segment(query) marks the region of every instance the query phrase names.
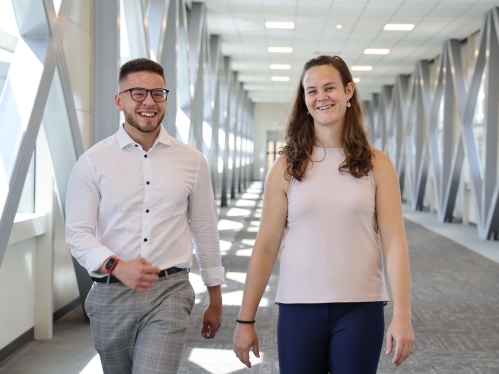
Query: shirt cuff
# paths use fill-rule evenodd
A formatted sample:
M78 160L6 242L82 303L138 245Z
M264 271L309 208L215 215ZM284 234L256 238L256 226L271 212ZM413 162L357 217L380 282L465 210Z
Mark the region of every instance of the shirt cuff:
M86 267L89 274L93 277L102 277L107 275L99 272L98 271L108 257L115 256L115 255L109 248L105 246L101 246L96 248L92 250L92 254L89 258L86 263Z
M218 267L206 269L200 269L201 278L202 278L204 284L208 287L210 287L220 285L224 283L224 275L225 271L224 267L220 266Z

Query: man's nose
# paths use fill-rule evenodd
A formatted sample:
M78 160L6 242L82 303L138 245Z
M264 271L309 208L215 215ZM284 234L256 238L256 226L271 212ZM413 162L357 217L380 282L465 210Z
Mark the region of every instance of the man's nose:
M152 92L148 91L145 99L142 103L146 105L154 105L157 103L153 100L152 96Z

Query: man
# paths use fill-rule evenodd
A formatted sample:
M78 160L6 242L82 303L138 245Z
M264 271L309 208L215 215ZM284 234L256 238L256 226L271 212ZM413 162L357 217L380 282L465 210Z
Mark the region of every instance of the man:
M170 136L161 124L166 111L167 95L163 67L149 59L136 59L126 63L120 68L119 93L115 95L116 108L124 112L125 122L114 135L96 144L80 157L70 177L66 205L66 238L73 255L92 277L94 284L86 300L85 307L90 319L95 348L99 352L104 373L176 373L180 362L190 313L194 304L195 293L189 282L188 271L192 263L193 240L203 281L208 287L210 302L204 313L201 336L212 339L221 325L222 305L220 284L224 281L224 269L221 264L217 226L217 213L211 185L209 166L201 153Z

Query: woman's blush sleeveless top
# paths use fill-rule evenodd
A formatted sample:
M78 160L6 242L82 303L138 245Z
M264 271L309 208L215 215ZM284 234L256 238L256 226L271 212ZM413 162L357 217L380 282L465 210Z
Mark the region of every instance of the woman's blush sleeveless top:
M303 181L291 180L288 190L288 213L280 257L280 275L276 298L277 303L319 303L385 301L389 301L384 276L381 249L378 241L375 205L375 185L372 173L357 179L347 172L340 173L338 168L345 159L343 148L325 148L314 147L313 160L309 165Z

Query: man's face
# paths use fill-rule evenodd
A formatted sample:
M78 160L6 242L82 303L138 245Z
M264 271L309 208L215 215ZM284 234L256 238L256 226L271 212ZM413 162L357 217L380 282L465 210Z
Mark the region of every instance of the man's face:
M115 95L115 102L118 109L124 112L125 122L139 131L143 133L151 133L156 131L160 125L165 115L167 101L161 102L154 101L149 91L146 98L143 102L134 101L131 97L130 91L128 91ZM149 90L159 88L165 88L165 83L160 75L146 71L129 74L120 84L119 89L121 91L133 88L143 88Z

